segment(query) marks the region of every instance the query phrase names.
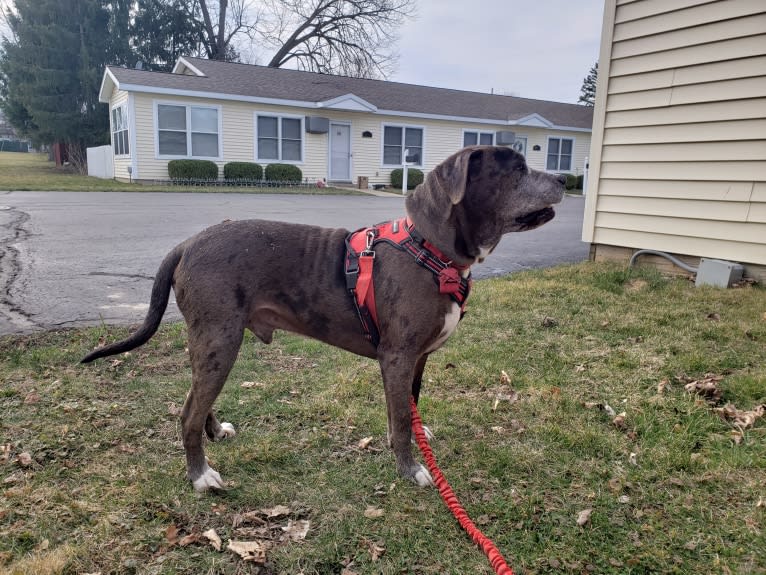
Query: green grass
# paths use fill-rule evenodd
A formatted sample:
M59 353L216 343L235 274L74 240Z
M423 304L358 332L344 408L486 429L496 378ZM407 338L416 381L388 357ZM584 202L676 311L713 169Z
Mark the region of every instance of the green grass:
M358 195L363 193L350 189L341 188L291 187L278 188L258 187L226 187L172 186L165 184L141 184L121 182L76 174L69 168L56 167L54 163L48 161L46 154L0 152L0 190L5 191L122 191L145 192L203 192L305 194Z
M447 346L432 355L425 374L420 414L436 434L433 451L468 512L505 555L517 573L681 573L764 574L766 568L766 425L762 419L741 434L715 414L707 403L686 393L677 378L722 375L723 400L746 410L766 402L766 291L756 285L732 290L698 289L686 280L667 280L654 273L599 264L583 264L477 282L468 314ZM0 339L0 445L9 445L5 462L0 451L0 568L12 573L302 573L306 575L347 573L491 574L489 564L458 527L434 490L423 490L397 478L385 438L384 400L376 362L284 333L269 347L248 336L217 408L223 420L234 422L239 434L230 441L206 445L210 460L232 487L223 495L196 495L185 480L177 410L185 398L189 377L183 324L165 325L150 343L130 354L80 367L77 362L102 336L109 340L125 336L126 329L109 327L52 332ZM311 521L306 539L274 546L263 569L199 542L182 548L167 539L167 528L175 526L181 536L214 528L222 539L254 540L254 524L235 527L238 515L277 505L289 506L292 518ZM608 404L625 415L625 427L617 427L602 409L586 407L585 402ZM499 379L504 369L519 400L507 401L512 389ZM23 468L17 460L22 451L31 454L33 465ZM590 522L578 527L577 515L591 508ZM383 517L366 518L367 506L383 509ZM371 449L357 449L358 440L371 436ZM287 524L285 518L271 521L272 534ZM372 545L386 549L373 561ZM670 385L658 394L662 379Z

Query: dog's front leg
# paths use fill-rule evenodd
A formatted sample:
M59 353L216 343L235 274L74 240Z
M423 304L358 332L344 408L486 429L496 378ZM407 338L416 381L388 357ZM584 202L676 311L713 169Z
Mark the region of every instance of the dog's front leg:
M411 417L409 401L418 362L418 358L411 357L399 350L387 352L379 348L379 358L382 374L386 399L389 434L389 443L393 450L396 460L397 469L400 475L411 480L422 487L434 485L431 475L425 467L413 458L411 444Z

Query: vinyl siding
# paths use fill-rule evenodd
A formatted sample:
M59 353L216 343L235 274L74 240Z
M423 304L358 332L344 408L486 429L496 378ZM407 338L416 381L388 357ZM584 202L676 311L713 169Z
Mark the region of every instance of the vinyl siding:
M766 3L762 0L606 0L592 150L583 239L594 244L656 250L691 256L721 258L756 265L766 265L766 40Z
M532 168L544 170L546 161L548 136L561 137L574 139L572 174L580 174L590 147L590 132L570 132L518 126L473 124L451 121L377 115L365 112L319 109L307 114L328 117L330 121L351 125L351 182L356 183L359 176L366 176L371 184L389 184L392 167L383 165L382 133L384 125L399 125L419 127L424 130L423 172L428 172L447 157L462 147L463 131L467 129L485 131L510 130L527 139L528 163ZM155 103L169 103L219 106L222 116L221 160L216 160L222 174L223 164L232 161L255 162L255 113L260 112L277 115L306 116L308 111L304 108L226 101L198 98L186 98L140 93L134 93L136 121L136 152L141 180L167 180L167 160L156 156L156 128L154 124ZM329 134L304 134L304 161L297 164L306 179L311 182L327 178L329 170ZM372 138L362 138L364 131L372 132ZM532 151L535 145L540 145L540 151Z
M127 169L131 164L134 151L131 148L129 156L114 156L114 142L111 138L111 110L116 107L125 104L129 118L128 121L130 127L130 117L131 111L128 106L128 92L120 90L116 90L111 99L109 107L110 135L110 143L114 160L114 178L128 180L130 176Z

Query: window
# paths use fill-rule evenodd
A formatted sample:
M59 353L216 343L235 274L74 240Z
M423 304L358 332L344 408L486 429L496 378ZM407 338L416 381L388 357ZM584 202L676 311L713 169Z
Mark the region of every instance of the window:
M303 142L302 137L303 129L302 118L262 115L258 114L256 118L256 160L275 160L285 162L302 162L302 156Z
M122 155L130 155L129 145L127 116L125 104L112 109L111 118L111 128L113 148L115 156Z
M548 138L548 147L546 169L552 171L568 171L572 169L573 140L564 138Z
M527 137L516 137L512 148L523 155L526 155L527 147Z
M475 145L493 145L494 141L494 134L490 132L464 131L463 136L463 147Z
M163 156L204 157L218 158L220 154L219 149L219 111L218 107L157 104L158 143L158 155Z
M384 126L383 151L383 165L401 166L403 162L405 149L412 163L419 166L423 166L423 129L414 127L402 126Z

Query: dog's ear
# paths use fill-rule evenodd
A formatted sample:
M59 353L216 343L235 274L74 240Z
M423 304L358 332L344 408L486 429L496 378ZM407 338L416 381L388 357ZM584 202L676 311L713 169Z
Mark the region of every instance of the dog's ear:
M454 154L435 168L432 172L440 181L441 187L446 191L452 205L456 205L462 201L466 191L471 173L477 173L481 168L481 162L484 151L480 148L472 147L468 147Z

